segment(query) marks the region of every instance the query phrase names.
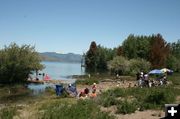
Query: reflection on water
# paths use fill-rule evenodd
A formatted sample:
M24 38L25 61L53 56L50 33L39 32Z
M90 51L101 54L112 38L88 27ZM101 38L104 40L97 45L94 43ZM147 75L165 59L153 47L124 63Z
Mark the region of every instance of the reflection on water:
M46 84L48 83L42 84L38 84L30 83L30 85L29 83L27 87L31 90L32 90L33 95L38 95L44 92L46 88L49 88L47 87L55 89L55 85L53 84Z

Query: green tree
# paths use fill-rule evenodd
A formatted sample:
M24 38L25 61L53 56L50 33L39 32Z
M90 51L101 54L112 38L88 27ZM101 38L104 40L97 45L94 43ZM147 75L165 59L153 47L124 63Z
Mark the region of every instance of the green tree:
M166 64L167 67L174 70L174 71L179 72L180 72L180 61L179 63L180 55L180 40L179 40L176 42L170 43L170 54L167 59Z
M151 66L150 62L147 61L143 59L131 59L130 62L130 67L129 65L130 69L130 73L134 75L135 74L138 72L142 71L147 72L149 71Z
M21 47L14 43L13 43L8 46L5 46L5 48L1 50L0 51L0 82L3 83L16 83L25 82L27 79L29 74L33 71L38 70L43 68L43 65L40 64L41 61L39 56L37 52L35 51L34 47L32 47L29 45L22 45Z
M123 43L122 44L122 45L124 56L130 59L135 58L137 58L137 52L136 48L137 50L136 45L136 37L134 35L130 34L127 39L125 39Z
M108 71L107 64L107 62L113 59L113 58L116 54L116 49L107 48L100 45L97 46L95 42L93 41L90 46L90 47L85 56L86 72L92 72L90 73L97 72L104 72Z
M180 38L178 41L171 44L170 45L171 50L171 54L175 56L176 58L180 59Z
M107 58L106 49L102 47L99 45L98 46L97 62L97 71L98 71L102 72L107 70L107 60L106 62Z
M107 62L111 60L112 60L115 55L116 54L114 49L108 48L106 48L100 45L98 45L97 50L98 48L97 53L97 71L100 72L106 72L108 70L107 66Z
M150 36L146 37L148 36L135 36L131 34L130 34L127 39L126 38L122 44L122 47L119 47L118 50L118 55L120 56L122 53L123 51L123 55L129 59L138 58L142 58L147 60L149 55L148 56L149 52L150 48L149 49L150 45L149 46L150 42Z
M178 59L173 55L169 55L169 56L166 61L166 64L167 68L174 70L172 71L180 72L180 64L179 59Z
M149 56L150 48L150 43L151 37L149 36L137 36L136 40L137 38L136 42L136 46L137 50L136 48L137 58L140 58L148 60Z

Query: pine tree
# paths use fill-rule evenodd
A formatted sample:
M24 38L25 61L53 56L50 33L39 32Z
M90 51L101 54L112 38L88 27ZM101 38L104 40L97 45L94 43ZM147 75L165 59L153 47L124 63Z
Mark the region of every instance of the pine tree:
M151 39L150 50L150 59L149 59L151 63L153 68L160 68L165 67L166 60L169 54L170 50L169 46L160 34L156 34L158 35L153 35Z
M95 41L93 41L93 43L92 41L89 49L86 54L85 59L86 71L89 72L95 72L96 71L97 59L97 46Z

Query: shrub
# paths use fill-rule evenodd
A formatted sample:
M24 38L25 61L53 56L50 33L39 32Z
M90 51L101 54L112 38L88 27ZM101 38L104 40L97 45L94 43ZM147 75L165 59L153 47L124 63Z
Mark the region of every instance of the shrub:
M164 106L164 104L169 103L171 103L175 101L175 95L174 93L176 92L173 92L173 89L167 88L165 89L151 90L151 92L149 92L149 94L145 97L144 102L144 106L146 109L159 108Z
M125 97L126 95L126 89L118 88L116 88L112 90L115 97Z
M111 60L108 64L108 69L110 69L112 71L121 75L128 74L129 70L129 62L125 57L119 56L117 56L112 59L114 60Z
M108 63L108 67L111 71L122 75L127 74L129 73L133 75L142 70L146 72L148 72L151 66L150 62L147 61L143 59L133 59L129 60L121 56L118 56L116 57Z
M108 90L108 91L101 93L101 94L97 100L99 102L97 103L105 107L109 107L110 106L115 105L119 102L114 98L116 98L113 92L113 90Z
M16 44L14 43L9 46L4 48L5 49L0 50L0 83L18 83L23 82L27 80L28 76L31 72L32 71L38 70L43 68L43 66L39 63L41 62L40 58L38 54L35 50L34 47L29 46L31 45L23 45L20 47Z
M121 113L125 114L134 113L135 112L137 108L136 103L135 101L129 102L131 101L123 100L125 101L120 101L122 102L118 104L117 107L117 112L115 113Z
M117 104L119 102L114 98L116 97L108 96L110 97L103 98L101 101L101 102L104 107L107 107L112 106Z

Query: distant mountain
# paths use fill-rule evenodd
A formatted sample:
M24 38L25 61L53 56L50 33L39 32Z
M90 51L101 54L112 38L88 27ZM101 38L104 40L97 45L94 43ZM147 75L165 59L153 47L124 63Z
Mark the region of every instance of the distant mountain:
M70 53L66 54L62 54L54 52L42 52L44 53L39 53L43 61L52 61L63 62L67 62L80 63L82 58L82 55L78 54Z

